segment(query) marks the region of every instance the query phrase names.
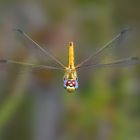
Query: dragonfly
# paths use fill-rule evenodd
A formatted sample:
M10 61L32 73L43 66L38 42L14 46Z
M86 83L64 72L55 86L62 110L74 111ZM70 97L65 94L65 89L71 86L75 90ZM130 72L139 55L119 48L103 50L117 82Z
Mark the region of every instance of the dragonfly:
M86 64L92 59L94 59L106 49L110 47L114 42L123 36L123 34L128 30L126 29L123 30L112 39L104 45L93 54L88 57L85 59L80 63L76 65L75 66L74 53L74 44L72 41L68 43L68 65L66 66L53 55L45 49L42 47L27 34L22 30L20 29L14 29L21 34L28 40L32 42L36 48L37 48L45 55L49 57L59 65L61 67L57 67L45 65L39 65L26 62L17 61L13 60L5 59L0 59L0 63L7 63L22 65L26 66L30 66L32 69L37 68L41 69L60 70L64 72L63 83L64 88L70 93L76 91L79 87L79 83L78 79L77 70L82 68L89 67L94 67L92 68L101 67L106 67L120 65L126 65L135 64L139 62L139 58L137 57L130 57L123 59L122 59L107 63L103 63L95 64L96 63L90 64Z

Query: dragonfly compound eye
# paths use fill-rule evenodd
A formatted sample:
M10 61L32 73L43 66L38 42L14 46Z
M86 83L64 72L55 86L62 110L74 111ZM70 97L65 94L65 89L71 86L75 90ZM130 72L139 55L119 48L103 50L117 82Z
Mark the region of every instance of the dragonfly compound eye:
M76 84L76 82L74 80L71 82L74 87Z
M69 79L66 84L66 86L70 86L71 82Z

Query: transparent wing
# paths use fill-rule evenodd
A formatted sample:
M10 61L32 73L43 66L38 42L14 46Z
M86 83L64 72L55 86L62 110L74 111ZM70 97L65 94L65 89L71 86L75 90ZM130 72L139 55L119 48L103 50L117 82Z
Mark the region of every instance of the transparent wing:
M129 57L129 58L117 60L109 63L101 64L97 64L83 65L77 68L82 68L91 67L95 68L100 67L105 67L120 66L127 66L135 64L140 64L139 58L137 57Z
M81 63L76 66L76 68L78 68L84 65L85 63L93 58L95 58L100 54L106 49L109 47L111 47L112 44L123 36L125 32L129 30L128 28L127 28L123 30L111 40L108 42L96 52L94 52L96 53L91 55L86 59L81 62Z
M65 68L64 64L63 64L55 57L51 54L45 49L43 48L36 42L28 35L20 29L16 29L14 30L20 33L27 39L33 43L38 49L46 55L48 56L61 66L63 68Z
M36 68L41 69L45 69L58 70L63 70L63 68L54 67L52 66L42 65L38 65L26 62L24 62L12 60L0 59L0 63L9 64L9 63L14 64L26 66L32 67L30 68L34 69L34 68L38 69Z

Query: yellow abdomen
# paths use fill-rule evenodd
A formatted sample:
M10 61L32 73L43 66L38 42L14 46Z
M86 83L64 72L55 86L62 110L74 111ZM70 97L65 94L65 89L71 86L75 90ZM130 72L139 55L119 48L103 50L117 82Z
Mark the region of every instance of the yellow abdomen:
M68 68L73 69L75 69L74 62L74 49L73 42L69 42L68 49L69 53L68 60Z

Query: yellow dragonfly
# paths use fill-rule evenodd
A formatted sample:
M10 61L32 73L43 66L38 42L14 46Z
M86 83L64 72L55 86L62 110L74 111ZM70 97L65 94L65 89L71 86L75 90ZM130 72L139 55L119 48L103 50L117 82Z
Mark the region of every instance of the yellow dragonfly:
M58 64L60 65L60 67L56 67L45 65L38 65L26 62L17 61L13 60L2 59L1 58L0 63L9 63L22 65L29 66L32 68L46 69L63 70L64 72L63 85L65 89L69 92L72 92L78 89L79 85L78 80L77 69L79 69L83 67L102 67L118 65L128 65L137 63L139 60L139 58L137 57L131 57L124 59L117 60L109 63L100 64L86 64L88 61L94 58L94 59L107 48L111 46L112 42L113 43L123 35L127 30L125 29L122 31L111 40L98 50L98 51L91 55L86 59L77 65L75 67L74 54L74 46L73 42L69 42L68 45L68 65L66 66L55 57L51 54L45 49L43 48L28 35L23 31L20 29L16 29L16 31L18 31L20 33L27 39L33 43L35 47L36 47L46 55L48 56Z

